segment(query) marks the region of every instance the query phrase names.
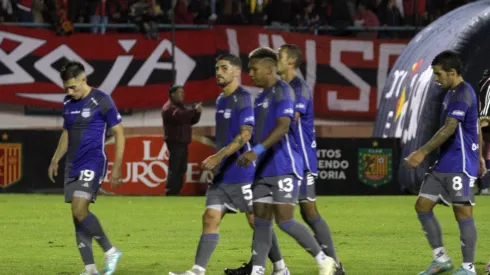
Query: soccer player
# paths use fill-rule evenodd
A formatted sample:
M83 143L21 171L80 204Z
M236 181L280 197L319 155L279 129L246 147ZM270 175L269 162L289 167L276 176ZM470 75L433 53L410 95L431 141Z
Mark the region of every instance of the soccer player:
M236 213L239 211L247 213L249 222L253 229L252 201L253 195L251 186L253 181L255 170L254 164L245 168L237 167L237 160L240 155L251 149L249 141L252 136L255 120L251 96L249 92L239 86L238 79L241 74L242 65L241 61L237 56L230 54L225 54L218 57L215 69L217 83L223 90L216 103L216 143L217 153L207 158L202 165L204 169L213 171L214 177L208 188L206 196L206 209L203 215L203 228L192 269L180 274L171 272L170 275L204 275L210 258L216 247L219 236L219 225L226 212ZM283 261L277 243L277 237L273 235L275 247L269 254L275 268L273 275L288 275L288 270Z
M477 237L477 232L472 215L472 208L474 204L474 195L472 188L479 172L480 148L481 136L478 121L478 104L476 95L470 84L464 81L461 75L463 64L457 53L450 51L444 51L436 56L432 62L432 66L434 78L446 92L442 107L441 121L443 125L435 135L425 144L406 158L406 166L412 168L419 166L426 156L440 147L438 160L424 179L415 207L424 232L433 250L433 260L428 269L418 274L438 274L453 269L453 264L443 245L441 228L433 212L433 208L438 203L448 206L452 203L454 213L459 225L463 265L452 275L476 274L474 263L475 252Z
M272 244L272 222L273 216L280 228L292 237L306 249L317 261L320 275L333 274L336 267L335 261L324 253L314 237L306 227L294 219L294 209L298 196L298 183L302 178L303 162L298 150L294 135L294 109L295 95L291 87L285 82L276 78L277 72L277 56L273 49L267 48L258 48L249 54L249 73L256 86L264 89L255 99L254 108L256 125L253 138L254 148L241 155L237 164L242 167L249 167L253 162L257 161L256 171L253 188L254 206L254 220L255 228L253 240L252 275L264 275L266 259Z
M124 134L120 115L110 96L99 90L88 86L84 67L80 62L69 61L62 69L60 74L64 87L68 94L64 100L63 113L64 121L62 134L48 170L49 178L53 181L58 172L58 163L66 152L65 181L64 193L66 203L71 203L71 208L76 235L76 240L80 254L85 265L85 271L80 275L94 275L99 274L95 265L92 249L92 238L96 240L105 252L105 263L102 275L108 275L114 274L122 252L111 244L102 227L97 217L89 211L89 204L95 202L99 187L105 175L107 166L107 160L104 148L107 128L110 129L115 139L115 158L111 173L111 186L116 187L122 184L122 172L121 168L125 144Z
M488 127L490 120L490 84L489 71L485 70L483 74L481 79L478 84L480 90L479 97L479 101L481 105L480 112L480 123L482 135L483 143L482 150L483 154L482 156L485 161L486 167L490 167L490 127ZM490 188L490 174L485 171L481 177L480 192L481 195L490 195L489 186Z

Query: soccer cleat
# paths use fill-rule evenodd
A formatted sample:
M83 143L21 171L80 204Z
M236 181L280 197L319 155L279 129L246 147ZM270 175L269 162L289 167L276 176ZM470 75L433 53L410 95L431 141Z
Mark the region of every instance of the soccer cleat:
M105 275L111 275L115 273L117 266L119 260L122 255L122 252L118 249L116 247L116 251L113 253L104 257L104 263L105 261L103 272L102 274Z
M179 273L169 272L169 275L205 275L205 271L200 271L196 269L192 269L192 270L185 271L184 273Z
M490 263L489 263L486 268L485 271L488 275L490 275Z
M319 275L335 275L335 273L338 267L334 259L330 257L327 256L326 259L325 263L322 263L324 264L318 266L319 270Z
M474 272L470 270L466 269L462 267L461 267L453 273L451 274L454 275L476 275L476 272Z
M272 271L274 272L270 275L291 275L291 274L286 266L284 269L276 271Z
M91 271L84 270L84 272L79 275L101 275L97 272L95 273L89 272Z
M418 275L428 275L439 274L453 269L454 268L453 264L451 260L449 260L445 262L441 262L434 260L433 260L427 270L424 271L419 273Z
M339 262L339 265L338 265L334 274L335 275L345 275L345 271L343 267L341 262Z
M230 269L226 268L223 272L227 275L250 275L252 271L252 265L249 263L244 263L242 266L236 269Z

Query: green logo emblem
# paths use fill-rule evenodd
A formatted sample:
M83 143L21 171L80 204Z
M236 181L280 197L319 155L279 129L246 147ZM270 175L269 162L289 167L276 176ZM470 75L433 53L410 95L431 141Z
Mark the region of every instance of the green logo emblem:
M392 148L358 148L358 174L359 180L365 184L370 186L377 187L386 184L392 180ZM377 147L378 143L373 141L373 147Z

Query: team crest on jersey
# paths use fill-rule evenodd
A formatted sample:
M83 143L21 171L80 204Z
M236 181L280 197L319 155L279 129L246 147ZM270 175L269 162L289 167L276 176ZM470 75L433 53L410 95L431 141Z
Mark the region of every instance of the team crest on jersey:
M22 176L22 144L18 143L0 143L0 187L5 188L21 180Z
M225 119L229 119L231 116L231 109L226 109L224 113L224 117Z
M90 117L91 111L91 109L89 108L83 108L81 115L83 118L87 118Z
M268 108L268 100L266 100L268 99L264 100L262 104L263 108Z
M386 184L392 180L392 148L358 148L358 174L359 180L365 184L370 186L377 187ZM377 146L377 142L373 142L373 147Z

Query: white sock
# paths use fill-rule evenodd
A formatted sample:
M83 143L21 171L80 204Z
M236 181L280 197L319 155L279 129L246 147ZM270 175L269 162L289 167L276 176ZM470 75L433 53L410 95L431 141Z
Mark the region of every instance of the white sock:
M206 269L200 266L196 265L195 265L191 268L194 269L195 269L201 272L205 272Z
M251 275L264 275L265 271L265 268L261 266L255 266L255 264L252 268L252 270Z
M284 260L280 259L282 260L276 261L278 262L273 263L273 270L275 271L279 271L285 269L286 267Z
M450 260L450 259L444 248L445 247L440 247L433 250L433 259L439 262L445 262Z
M118 250L114 247L112 247L112 248L108 250L108 251L103 254L106 256L108 256L113 254Z
M95 264L89 264L91 265L86 265L85 268L85 270L92 274L98 273L97 269Z
M319 253L315 256L315 259L319 265L323 265L326 261L327 260L327 256L323 251L319 251L321 252Z
M474 265L474 263L463 263L462 266L463 268L472 272L476 273Z

